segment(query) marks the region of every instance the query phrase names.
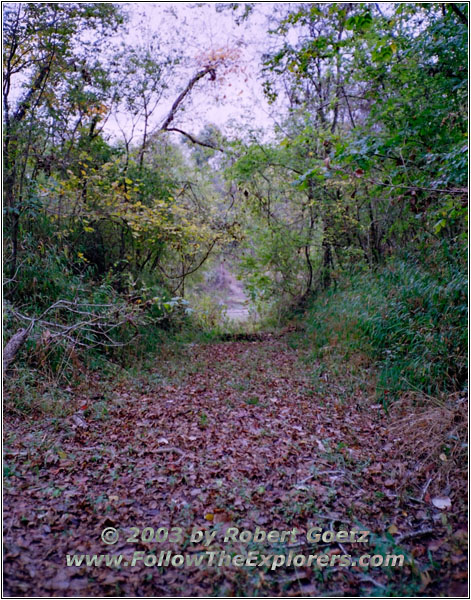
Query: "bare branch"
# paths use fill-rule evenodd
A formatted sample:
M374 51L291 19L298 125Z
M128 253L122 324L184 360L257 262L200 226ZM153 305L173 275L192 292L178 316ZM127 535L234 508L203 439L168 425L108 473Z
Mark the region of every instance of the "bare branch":
M166 131L173 132L171 131L180 133L185 136L193 143L202 146L210 148L216 150L220 152L224 152L224 149L218 146L205 142L202 141L196 138L192 135L178 128L167 128Z
M196 266L187 271L182 272L181 274L175 275L168 274L158 262L156 264L160 271L169 279L179 279L181 280L185 278L189 275L197 271L208 258L213 248L219 240L221 238L218 236L216 236L209 246L206 252ZM175 289L178 290L178 287Z
M76 302L64 300L59 300L43 311L39 317L31 317L21 313L11 307L7 308L17 320L29 323L27 327L19 330L8 341L3 351L3 368L5 372L37 324L41 325L49 330L48 342L65 339L79 346L90 348L99 346L106 347L121 347L127 345L136 338L136 334L128 342L119 342L113 339L110 335L113 331L126 324L130 324L135 327L139 324L145 324L147 321L143 316L129 310L127 306L108 304L96 304L85 302ZM62 310L74 315L79 315L80 319L73 323L63 323L44 319L50 312Z
M215 75L215 71L213 67L207 67L201 71L200 71L193 76L185 88L180 94L174 102L167 116L160 129L161 131L165 131L173 120L179 107L185 98L190 92L196 83L201 79L209 73L213 79Z
M455 3L449 3L449 5L451 9L458 17L461 22L467 26L468 25L468 21L466 16Z

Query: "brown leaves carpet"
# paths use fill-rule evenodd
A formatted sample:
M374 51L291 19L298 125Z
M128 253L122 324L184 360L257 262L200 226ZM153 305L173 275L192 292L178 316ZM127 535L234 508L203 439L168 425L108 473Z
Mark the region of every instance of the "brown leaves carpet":
M401 442L388 431L389 418L380 407L359 392L340 400L327 375L321 394L306 365L284 339L252 342L235 342L188 346L183 355L156 366L154 377L139 385L122 380L103 398L91 389L79 391L71 415L57 418L34 415L24 418L5 411L4 440L6 474L4 488L4 596L276 596L463 595L466 590L466 500L457 487L446 491L452 506L440 511L431 503L431 487L422 494L426 480L404 491L401 483L406 473L414 470L414 456L391 460L391 449ZM394 569L347 567L266 569L232 567L166 568L138 566L123 568L66 566L66 554L132 554L133 550L191 552L190 544L127 543L129 527L181 527L187 537L192 528L223 531L230 525L253 531L256 526L266 530L298 528L298 553L405 553L408 565ZM360 526L372 532L370 545L326 543L308 546L304 532L316 525L336 531ZM113 547L104 545L99 534L108 525L119 529L121 539ZM233 551L270 548L242 543ZM228 550L218 535L212 548Z

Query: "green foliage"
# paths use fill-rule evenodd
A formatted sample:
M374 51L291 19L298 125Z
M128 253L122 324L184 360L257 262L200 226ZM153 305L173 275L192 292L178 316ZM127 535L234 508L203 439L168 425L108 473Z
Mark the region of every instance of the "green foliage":
M386 403L402 391L414 390L436 395L462 388L466 385L467 341L467 280L461 267L449 265L440 272L410 256L394 260L376 273L369 272L357 273L343 282L338 290L332 290L319 296L308 310L307 317L308 342L313 348L313 354L318 360L351 361L359 360L361 355L366 353L378 369L377 394Z
M225 307L216 300L209 294L201 294L195 302L193 310L193 317L195 324L205 330L213 330L223 323Z
M315 338L320 360L328 347L333 352L331 327L342 328L338 350L347 354L365 351L380 364L378 389L391 396L403 389L419 389L432 394L461 387L464 377L465 280L463 265L455 257L462 254L467 238L467 146L467 49L466 8L455 11L444 5L404 3L390 6L386 16L378 5L356 4L299 5L288 10L271 32L275 45L265 57L265 91L270 102L279 104L288 95L290 104L275 144L251 144L233 167L233 174L243 189L249 217L247 250L241 263L250 294L268 307L293 305L350 276L352 265L363 273L350 291L334 291L316 302ZM406 247L408 258L398 261ZM304 294L300 281L309 282ZM416 258L427 255L427 262Z
M125 364L143 352L154 352L164 336L184 336L199 330L210 340L222 333L223 309L214 297L199 295L191 316L183 298L191 290L198 297L198 278L213 254L229 247L239 260L239 272L260 315L275 320L314 299L325 321L317 324L316 339L320 361L331 338L327 326L333 320L318 298L329 298L329 308L345 326L342 334L347 355L363 347L381 366L378 386L387 394L414 386L431 394L463 385L464 277L460 257L467 240L467 5L400 3L385 7L369 3L288 4L273 16L270 49L264 57L264 91L280 113L269 143L261 131L243 131L243 139L228 141L224 131L206 123L198 134L200 146L176 146L157 124L158 109L182 58L176 48L164 52L157 33L133 47L115 46L112 39L125 22L119 5L90 3L10 3L4 14L4 166L5 182L6 338L59 301L49 317L37 323L27 346L28 365L57 379L72 376L72 350L84 342L79 361L96 366L109 359ZM59 338L79 314L102 323L107 309L116 320L106 344L97 350L108 334L101 329ZM126 113L132 130L112 144L104 135L105 122ZM240 55L223 50L207 60L227 75ZM359 272L349 291L334 292L354 268ZM357 316L341 311L346 297ZM73 314L70 302L81 305L83 312ZM254 5L240 18L249 19Z
M467 315L467 278L460 268L449 266L445 275L426 271L416 262L400 262L384 271L379 278L381 289L387 292L385 304L380 312L371 315L360 324L373 348L375 357L379 359L381 366L379 389L385 394L395 394L401 390L419 389L431 395L462 388L466 381Z
M234 238L234 224L221 218L210 166L185 153L160 130L156 135L154 114L178 62L177 52L162 55L157 34L141 45L118 48L111 38L125 23L119 6L85 3L33 4L17 3L6 7L4 23L4 92L5 222L5 257L8 273L5 342L22 326L34 321L34 327L18 358L16 376L21 378L23 370L33 369L59 384L73 379L88 368L103 368L107 360L126 365L142 352L154 352L161 341L187 325L188 309L185 299L185 279L201 267L210 254ZM103 127L113 114L119 118L122 110L132 121L132 133L123 130L123 139L110 144ZM131 142L136 127L143 127L143 138Z

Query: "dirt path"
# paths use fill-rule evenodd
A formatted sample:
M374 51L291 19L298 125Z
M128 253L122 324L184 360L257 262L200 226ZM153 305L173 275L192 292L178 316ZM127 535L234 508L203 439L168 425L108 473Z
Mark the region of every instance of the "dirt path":
M413 595L458 594L464 589L463 524L452 510L446 515L423 501L400 497L396 488L397 470L412 467L407 463L399 465L388 459L389 436L387 419L379 408L371 409L361 397L343 403L327 385L321 396L297 354L283 339L255 342L237 342L188 347L179 361L173 357L141 381L123 381L104 397L101 393L92 398L76 395L76 414L66 419L15 418L7 415L5 430L5 461L8 467L4 498L5 595L66 596L201 596L268 595L291 596L399 594ZM339 554L407 554L407 565L398 569L329 566L285 566L273 570L268 566L145 567L141 561L134 567L66 566L66 554L124 554L129 560L135 551L160 555L161 549L196 556L209 548L188 540L193 528L215 534L210 551L274 553ZM306 533L314 526L333 530L358 528L372 532L367 543L306 543ZM297 531L296 541L274 544L223 540L229 526L254 532L257 525L261 530ZM133 532L132 527L143 528L180 528L183 542L127 541ZM115 545L104 545L99 536L106 527L116 527L121 538ZM431 551L437 566L432 569L428 556Z
M225 262L221 262L217 270L216 287L217 291L222 296L222 301L226 308L225 312L226 316L229 320L241 323L247 321L250 315L249 308L250 302L248 297L245 292L243 284L235 277L234 273L227 268Z

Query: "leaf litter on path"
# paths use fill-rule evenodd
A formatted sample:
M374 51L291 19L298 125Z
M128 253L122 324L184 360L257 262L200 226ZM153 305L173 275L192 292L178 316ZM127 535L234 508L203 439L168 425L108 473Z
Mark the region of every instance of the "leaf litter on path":
M430 504L396 490L404 473L413 468L412 458L391 461L386 450L390 444L387 416L379 410L369 411L368 399L356 397L354 402L339 401L333 389L317 393L307 367L299 362L297 353L281 340L193 345L167 369L180 373L174 380L155 384L143 392L135 392L124 382L115 385L105 411L79 410L75 419L53 420L38 416L24 419L7 416L5 427L5 462L9 468L4 497L5 595L67 596L82 595L157 596L254 595L266 596L341 595L369 595L376 589L388 589L415 594L455 591L465 584L465 518L456 505L435 497ZM388 552L407 555L407 566L393 570L330 567L277 569L232 567L147 568L142 563L124 568L65 566L66 554L132 554L134 550L188 552L196 550L187 544L126 542L132 529L181 527L187 540L192 529L225 531L230 526L254 531L257 526L265 531L298 529L299 553L348 553L355 556ZM371 545L307 544L305 534L312 526L335 530L362 527L371 532ZM223 544L219 534L210 549L243 552L248 550L275 551L262 544ZM117 545L105 546L99 536L105 527L115 527L121 533ZM437 566L430 567L430 551Z

